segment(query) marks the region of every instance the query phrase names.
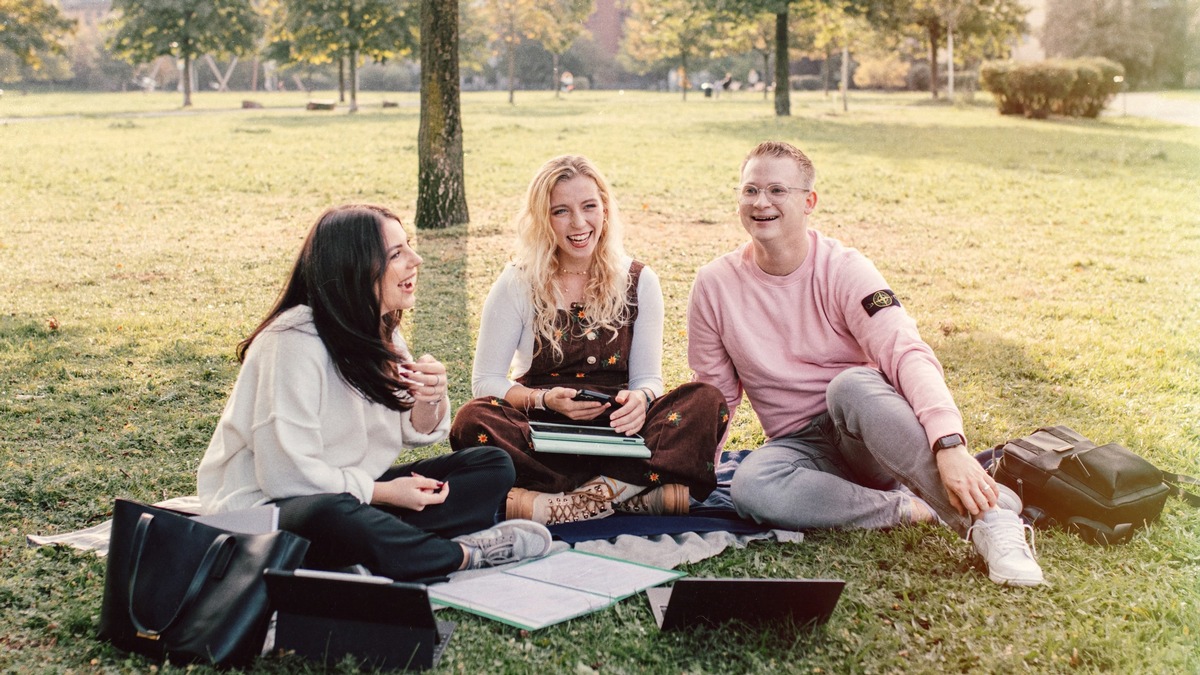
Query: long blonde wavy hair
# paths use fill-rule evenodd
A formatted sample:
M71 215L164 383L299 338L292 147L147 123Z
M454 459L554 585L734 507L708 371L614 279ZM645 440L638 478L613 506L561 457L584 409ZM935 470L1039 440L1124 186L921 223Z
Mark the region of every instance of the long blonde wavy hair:
M556 335L557 297L555 275L560 267L559 251L550 216L552 191L559 183L580 176L590 178L597 186L604 214L604 223L591 260L584 302L584 318L576 325L582 335L590 331L608 331L614 340L618 330L630 320L627 290L630 271L620 263L626 255L622 244L623 224L609 184L593 163L583 156L564 155L549 160L538 171L529 185L524 206L516 217L517 249L513 261L532 289L535 334L541 345L550 345L557 361L562 359L561 339Z

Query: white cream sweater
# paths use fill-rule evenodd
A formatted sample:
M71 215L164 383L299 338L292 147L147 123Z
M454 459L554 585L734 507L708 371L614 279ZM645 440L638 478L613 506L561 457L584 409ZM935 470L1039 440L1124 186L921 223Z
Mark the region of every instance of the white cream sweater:
M209 446L198 468L197 484L203 512L212 513L246 508L284 497L324 493L349 493L369 504L376 479L395 462L403 449L439 442L449 434L449 411L430 434L419 434L412 426L409 413L395 411L369 400L343 381L315 329L310 307L299 305L283 313L253 341ZM398 332L394 338L398 348L408 351Z

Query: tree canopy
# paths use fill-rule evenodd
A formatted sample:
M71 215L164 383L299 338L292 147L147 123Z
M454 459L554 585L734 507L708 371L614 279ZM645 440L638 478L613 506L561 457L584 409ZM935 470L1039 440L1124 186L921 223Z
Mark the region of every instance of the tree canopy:
M193 60L205 54L244 54L254 49L257 37L262 29L262 19L249 0L114 0L116 33L110 38L110 49L133 63L146 63L160 56L173 56L183 60L184 107L190 106Z
M0 51L9 52L23 65L35 70L41 66L44 56L50 53L64 53L63 40L74 30L75 22L63 16L57 7L40 0L0 0Z
M1011 41L1018 36L1025 27L1025 16L1028 10L1017 0L865 0L867 15L873 24L882 30L920 38L926 47L930 70L930 94L937 99L939 86L938 64L940 47L945 43L949 32L953 31L956 42L961 42L966 50L980 57L995 57L1007 52Z
M407 55L415 49L419 29L415 3L405 0L282 0L283 19L273 38L272 55L287 62L327 63L345 57L350 63L351 112L357 111L357 83L356 70L360 56L368 56L379 62Z
M1041 38L1048 55L1067 57L1100 56L1122 63L1131 86L1179 86L1183 84L1188 66L1200 67L1200 3L1187 0L1048 0L1043 31Z
M644 73L657 64L670 63L678 65L683 100L687 98L691 66L694 58L716 56L737 40L724 25L725 16L712 8L712 3L707 0L630 0L628 4L629 16L626 23L623 50L627 63Z
M474 29L481 30L481 38L492 46L492 55L503 60L508 83L509 103L514 103L517 79L517 48L527 41L537 41L553 57L553 85L557 85L559 60L584 31L584 22L594 9L594 0L475 0L467 3L469 16L482 24Z
M557 97L559 90L558 84L560 76L559 67L561 58L582 34L585 30L585 21L595 8L595 0L548 0L542 3L545 21L537 36L545 50L553 56L552 84L555 88Z

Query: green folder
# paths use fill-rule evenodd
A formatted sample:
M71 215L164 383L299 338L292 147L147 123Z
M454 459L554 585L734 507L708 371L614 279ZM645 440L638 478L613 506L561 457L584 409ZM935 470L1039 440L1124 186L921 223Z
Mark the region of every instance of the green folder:
M651 458L651 452L640 435L627 436L607 427L531 421L531 433L535 452L613 456L636 458Z

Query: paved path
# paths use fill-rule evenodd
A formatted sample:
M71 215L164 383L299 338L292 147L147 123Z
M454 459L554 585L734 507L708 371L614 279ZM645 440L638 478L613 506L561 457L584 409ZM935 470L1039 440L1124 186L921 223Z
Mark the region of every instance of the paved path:
M1101 114L1106 117L1128 116L1149 118L1171 123L1200 127L1200 101L1190 98L1176 98L1153 92L1127 92L1119 94ZM123 118L181 116L200 115L214 113L240 113L253 114L263 109L231 109L200 109L136 112L114 112L102 116ZM83 114L65 114L46 116L6 118L0 117L0 124L79 118ZM404 101L400 105L408 106L417 105L416 101ZM302 112L302 107L293 109ZM282 108L269 108L274 111Z
M1175 98L1151 92L1128 92L1117 95L1104 112L1104 116L1112 117L1125 115L1150 118L1166 122L1200 127L1200 101L1186 98Z

